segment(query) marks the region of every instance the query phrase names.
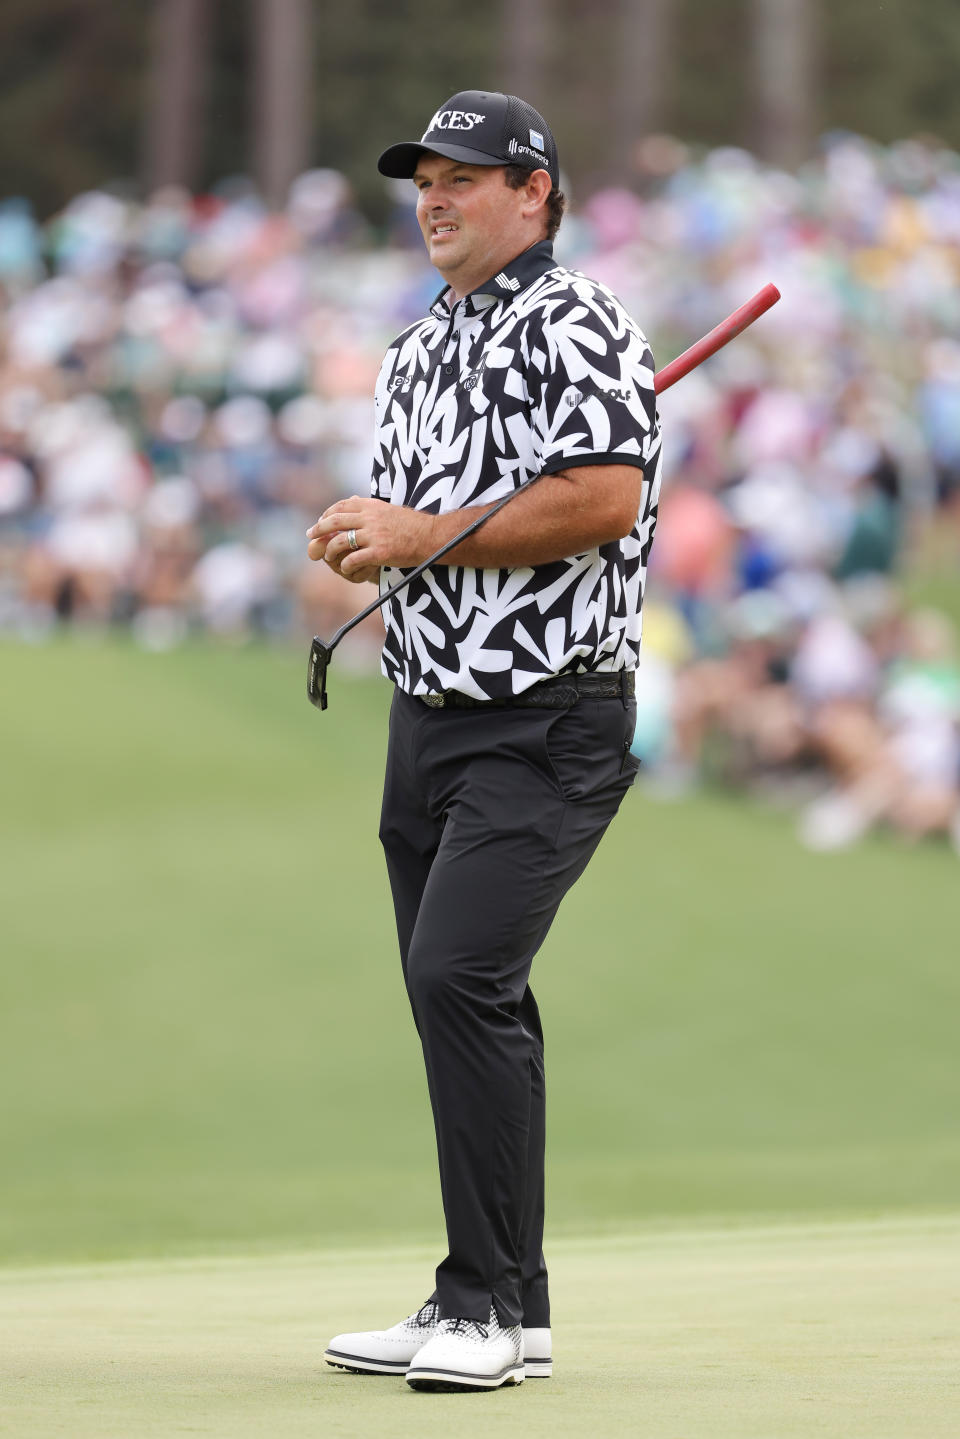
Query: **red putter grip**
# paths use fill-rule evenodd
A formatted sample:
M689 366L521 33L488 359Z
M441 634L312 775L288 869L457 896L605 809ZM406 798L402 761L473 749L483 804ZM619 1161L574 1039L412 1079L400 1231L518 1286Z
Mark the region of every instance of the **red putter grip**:
M770 282L705 336L655 375L654 382L655 393L659 394L671 386L697 366L724 346L768 310L781 298L779 290Z

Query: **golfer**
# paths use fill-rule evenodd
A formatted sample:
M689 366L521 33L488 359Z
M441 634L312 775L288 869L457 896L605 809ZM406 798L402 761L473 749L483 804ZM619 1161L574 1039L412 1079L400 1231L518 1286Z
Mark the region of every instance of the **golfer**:
M434 1294L415 1314L386 1330L338 1335L324 1354L328 1362L354 1371L403 1374L415 1389L489 1389L552 1373L548 1284L543 1254L545 1101L543 1035L528 976L564 895L582 873L633 779L634 679L646 566L657 516L660 442L651 351L638 328L606 287L554 262L551 246L563 213L556 145L543 117L514 96L470 90L440 106L420 140L392 145L378 160L382 174L412 179L428 256L446 284L425 318L406 329L387 351L377 384L372 496L339 500L308 532L308 554L351 582L399 580L498 499L539 474L537 484L385 605L384 673L394 683L381 825L405 981L422 1047L435 1126L449 1252L437 1269ZM585 980L613 938L596 915L596 947L580 956Z

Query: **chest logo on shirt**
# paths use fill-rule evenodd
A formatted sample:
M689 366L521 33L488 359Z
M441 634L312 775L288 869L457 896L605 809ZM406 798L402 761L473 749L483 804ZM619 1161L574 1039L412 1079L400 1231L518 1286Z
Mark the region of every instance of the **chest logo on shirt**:
M481 382L485 370L487 366L487 356L485 355L476 368L467 372L462 378L456 389L470 392L474 390Z

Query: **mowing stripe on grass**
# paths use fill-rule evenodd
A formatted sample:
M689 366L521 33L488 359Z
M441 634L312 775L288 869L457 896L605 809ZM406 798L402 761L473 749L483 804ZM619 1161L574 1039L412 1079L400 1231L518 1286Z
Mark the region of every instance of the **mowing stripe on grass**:
M954 1439L960 1427L957 1260L960 1215L721 1229L652 1229L639 1234L555 1244L553 1252L555 1378L488 1395L415 1395L399 1377L362 1378L326 1368L319 1355L334 1331L392 1322L427 1296L433 1255L424 1250L336 1251L266 1257L119 1263L0 1273L0 1431L24 1439L143 1439L185 1433L241 1439L251 1436L416 1436L449 1430L460 1438L625 1435L654 1439L806 1439Z

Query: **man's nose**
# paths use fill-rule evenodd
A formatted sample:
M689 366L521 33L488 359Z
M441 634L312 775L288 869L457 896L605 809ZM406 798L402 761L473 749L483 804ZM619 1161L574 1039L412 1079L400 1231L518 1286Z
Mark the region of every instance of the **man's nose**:
M429 194L424 200L424 207L431 211L446 209L449 202L449 192L444 189L442 185L435 183L430 186Z

